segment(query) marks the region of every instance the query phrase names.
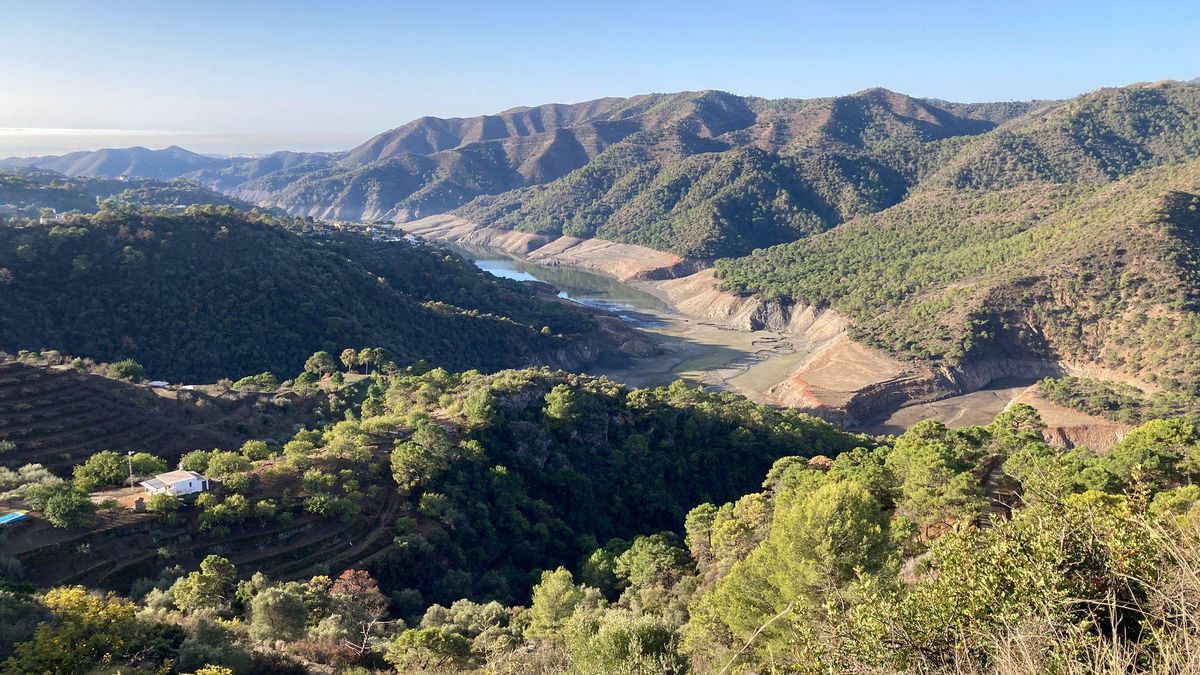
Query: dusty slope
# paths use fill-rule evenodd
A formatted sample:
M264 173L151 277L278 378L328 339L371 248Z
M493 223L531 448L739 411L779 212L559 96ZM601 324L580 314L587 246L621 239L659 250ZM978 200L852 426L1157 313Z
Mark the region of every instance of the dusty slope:
M567 265L601 273L623 281L671 274L676 270L688 267L686 261L678 255L653 250L645 247L596 239L582 239L574 237L544 235L482 227L454 215L438 215L407 223L402 227L405 231L420 237L444 241L470 247L482 247L506 252L545 266Z
M1133 429L1134 425L1117 422L1071 409L1052 402L1040 395L1037 386L1032 386L1023 391L1014 401L1027 404L1037 408L1047 426L1045 433L1048 442L1060 447L1068 448L1083 446L1102 451L1106 450L1122 440Z
M689 269L689 262L673 254L603 240L554 237L481 227L454 216L435 216L403 226L414 235L463 245L497 249L543 265L568 265L605 274L658 296L687 318L676 317L675 326L661 333L700 344L726 343L730 349L752 351L756 341L785 339L790 349L782 355L778 349L762 349L763 360L747 364L737 372L714 372L701 380L713 384L728 385L758 400L806 409L834 419L855 423L877 413L877 400L898 406L915 380L924 395L949 395L937 388L932 372L908 370L903 364L848 339L845 320L836 312L739 296L718 290L711 268L683 276L674 276ZM685 370L696 365L684 360L678 365Z
M959 367L936 368L902 361L852 339L847 331L849 321L835 310L788 302L770 301L720 290L711 267L686 274L692 263L677 256L643 247L594 239L540 235L483 227L450 215L427 218L404 226L415 235L465 245L498 250L543 265L577 267L607 275L659 297L674 310L653 316L664 325L642 329L661 338L654 356L610 369L612 377L639 385L673 373L713 386L737 391L755 400L804 410L852 426L868 426L906 407L914 421L928 416L947 421L978 418L973 409L982 399L969 396L1004 378L1032 379L1066 372L1083 374L1084 368L1037 359L1009 357L983 360ZM1045 400L1030 403L1047 411L1056 442L1107 447L1116 432L1095 420L1058 420L1063 412ZM746 354L743 358L728 361L729 352Z

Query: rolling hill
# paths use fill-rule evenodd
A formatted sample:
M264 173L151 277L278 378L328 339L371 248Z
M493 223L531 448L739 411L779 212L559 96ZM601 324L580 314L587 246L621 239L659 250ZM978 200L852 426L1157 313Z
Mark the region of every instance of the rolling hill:
M725 289L835 308L853 319L852 334L869 344L909 358L954 366L990 359L1034 356L1068 367L1195 395L1200 393L1200 373L1186 355L1200 347L1199 281L1196 251L1200 197L1200 90L1176 82L1097 92L1054 109L1016 120L972 141L896 206L852 220L830 232L716 264Z
M271 371L283 377L298 372L313 351L380 345L400 364L422 359L448 367L492 369L533 364L576 365L597 353L595 322L590 315L557 302L546 302L522 284L496 279L440 249L402 241L373 241L355 234L294 234L275 219L209 206L174 215L118 209L72 218L61 224L0 226L0 351L54 349L107 362L134 357L154 378L199 381Z
M187 206L201 204L233 207L244 210L253 209L252 204L220 193L191 181L180 179L165 181L149 179L124 179L118 180L80 176L70 177L50 170L33 168L0 170L0 204L6 204L29 216L37 216L41 208L50 208L59 212L78 211L82 213L93 213L100 208L100 203L107 200L119 205L153 208Z
M462 208L465 216L499 227L606 237L698 257L735 255L825 229L858 213L876 211L898 201L938 154L941 140L979 134L1036 106L1032 103L956 104L916 99L876 88L850 96L810 100L767 100L709 91L602 99L571 105L545 105L472 118L422 118L383 133L344 153L277 153L259 158L211 158L173 148L153 152L139 148L0 162L59 170L67 175L181 177L193 179L243 199L299 215L350 220L409 220Z

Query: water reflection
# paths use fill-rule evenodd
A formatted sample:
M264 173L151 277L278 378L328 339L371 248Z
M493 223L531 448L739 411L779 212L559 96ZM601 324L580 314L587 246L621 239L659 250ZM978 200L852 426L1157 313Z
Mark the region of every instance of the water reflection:
M629 321L640 324L650 323L645 316L631 314L639 311L665 311L669 308L655 296L628 286L612 278L574 268L541 266L509 256L497 251L442 243L447 248L473 262L481 269L498 277L522 281L541 281L559 289L559 296L580 304L613 312Z

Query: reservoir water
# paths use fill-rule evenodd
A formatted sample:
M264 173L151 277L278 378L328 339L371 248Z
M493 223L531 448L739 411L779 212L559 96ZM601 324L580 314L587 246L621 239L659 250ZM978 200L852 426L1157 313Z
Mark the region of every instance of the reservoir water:
M682 314L652 294L603 275L568 267L541 266L494 250L462 247L440 243L495 276L524 281L540 281L559 289L561 298L611 312L638 328L657 348L655 355L644 357L614 356L604 358L587 371L591 374L604 375L631 386L662 386L680 378L709 388L737 391L759 401L765 400L765 389L781 379L785 371L804 355L795 349L796 343L781 334L768 331L743 331Z
M587 306L608 310L634 325L655 342L660 351L650 358L608 359L587 370L590 374L605 375L631 386L661 386L679 378L714 389L736 391L758 402L772 402L770 390L812 355L815 346L800 336L769 331L742 331L681 314L653 295L603 275L567 267L541 266L495 250L464 247L438 242L492 275L520 281L540 281L559 289L561 297ZM898 433L922 419L934 418L952 427L988 423L1030 384L1005 380L985 390L926 404L916 404L894 411L890 417L865 425L861 430L877 434Z
M542 266L508 256L500 252L475 248L467 248L442 242L443 246L471 261L479 268L495 276L520 281L540 281L557 288L561 297L580 304L612 312L626 320L644 326L650 319L638 312L661 312L670 310L666 304L654 296L624 284L612 278L574 268Z

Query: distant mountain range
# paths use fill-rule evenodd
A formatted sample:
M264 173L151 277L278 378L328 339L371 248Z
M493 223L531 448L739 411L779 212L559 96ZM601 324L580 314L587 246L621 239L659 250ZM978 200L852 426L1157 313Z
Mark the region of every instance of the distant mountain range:
M0 167L35 166L71 176L189 178L247 201L279 207L293 214L352 220L408 220L465 207L464 214L498 226L586 234L624 240L702 257L743 253L827 228L857 213L878 210L899 201L920 173L921 146L949 138L981 134L1046 103L959 104L916 99L877 88L846 97L809 100L765 100L712 91L610 98L570 105L546 105L472 118L421 118L381 134L344 153L276 153L258 158L211 158L176 147L159 150L132 148L0 161ZM751 216L753 232L742 226L743 215Z
M117 205L154 208L199 205L229 206L246 211L255 208L252 204L184 179L159 180L144 178L103 178L78 175L70 177L49 168L27 167L0 170L0 204L10 211L29 216L39 216L41 208L50 208L60 213L75 211L82 213L96 213L102 203L110 202Z
M970 160L958 155L960 147L985 152L967 139L983 136L1001 144L1009 131L1065 103L1049 101L959 104L873 89L846 96L818 99L763 99L710 91L600 99L577 104L517 108L494 115L446 119L424 117L378 135L343 153L278 152L262 157L213 158L175 147L110 149L57 156L0 160L0 167L35 166L70 176L188 178L244 200L302 215L351 220L409 220L455 210L472 221L497 227L608 238L703 258L744 255L757 248L788 242L899 203L921 180ZM980 167L962 167L954 180L980 181ZM1041 169L1026 161L1024 169L1055 171L1053 151Z
M34 166L71 175L185 177L249 202L322 218L405 221L450 211L481 226L629 242L715 264L726 290L835 309L850 318L856 338L901 357L952 366L1008 358L1032 358L1170 391L1200 394L1200 369L1189 356L1200 350L1200 88L1195 80L1102 89L1069 100L963 104L915 98L879 88L834 98L769 100L710 91L609 98L572 105L546 105L472 118L422 118L378 135L346 153L277 153L259 158L214 159L176 148L154 151L139 148L3 161L0 166Z

